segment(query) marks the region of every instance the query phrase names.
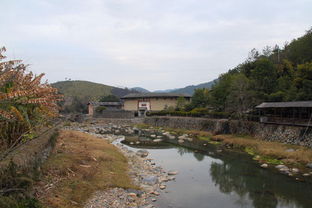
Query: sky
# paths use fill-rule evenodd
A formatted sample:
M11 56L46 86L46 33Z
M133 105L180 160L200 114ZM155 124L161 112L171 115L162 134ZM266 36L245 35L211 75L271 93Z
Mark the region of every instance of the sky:
M22 59L26 64L30 64L29 69L37 74L44 73L49 82L63 81L69 78L73 80L86 80L119 87L141 87L151 90L171 89L210 81L246 60L250 50L254 48L261 50L266 46L283 45L286 41L290 41L303 35L312 25L312 0L158 0L0 0L0 45L7 48L6 56L10 59Z

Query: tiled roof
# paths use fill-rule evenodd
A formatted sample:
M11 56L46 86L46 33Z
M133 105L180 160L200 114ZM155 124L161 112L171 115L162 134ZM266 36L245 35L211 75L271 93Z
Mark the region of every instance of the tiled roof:
M258 108L283 108L300 107L312 107L312 101L296 101L292 102L265 102L255 107Z
M190 95L174 93L132 93L127 95L121 98L123 99L140 98L159 98L164 97L162 98L171 97L176 97L176 98L180 97L191 98L191 96Z

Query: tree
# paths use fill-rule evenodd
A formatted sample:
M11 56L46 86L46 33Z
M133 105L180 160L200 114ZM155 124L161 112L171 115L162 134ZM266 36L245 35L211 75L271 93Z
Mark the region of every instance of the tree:
M209 90L206 88L201 88L199 89L195 89L194 94L193 93L191 104L192 108L203 108L207 107L207 106L209 102Z
M237 115L241 118L242 118L244 113L252 107L252 93L250 90L250 83L249 79L243 74L242 73L232 76L232 78L230 88L231 92L227 98L226 103L227 101L227 106L226 111L235 111Z
M0 52L0 77L0 150L15 146L32 133L35 127L42 125L50 118L58 116L58 110L57 101L61 100L62 96L57 93L57 89L53 88L47 83L40 83L44 73L37 76L33 75L32 72L26 72L27 66L23 64L18 60L3 61L6 57L2 54L7 50L1 47Z
M99 101L102 102L119 102L120 100L117 96L113 95L109 95L101 97Z
M311 100L312 98L312 62L308 62L308 63L298 65L297 70L295 77L295 83L298 89L298 93L297 98L299 100Z
M185 108L186 103L186 99L185 98L181 96L181 98L180 96L177 100L176 110L184 110Z

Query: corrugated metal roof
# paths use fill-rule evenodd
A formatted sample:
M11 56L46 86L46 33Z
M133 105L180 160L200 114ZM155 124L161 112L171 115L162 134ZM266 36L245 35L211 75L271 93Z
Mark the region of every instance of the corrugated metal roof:
M295 101L293 102L266 102L259 104L261 105L256 106L256 108L284 108L301 107L311 107L312 109L312 101Z
M132 93L127 95L123 97L122 98L122 99L137 98L151 98L168 97L183 97L190 98L191 96L186 94L170 93Z

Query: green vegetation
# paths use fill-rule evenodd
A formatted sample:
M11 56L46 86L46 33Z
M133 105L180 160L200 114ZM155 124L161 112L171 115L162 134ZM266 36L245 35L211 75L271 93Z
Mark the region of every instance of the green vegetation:
M243 113L251 109L256 105L264 101L283 101L312 100L312 28L304 36L294 40L290 44L285 44L283 48L279 48L279 46L271 47L265 47L261 53L254 49L250 53L249 58L243 63L219 77L218 81L211 89L207 97L209 106L213 107L217 111L222 111L231 113L235 113L240 118Z
M87 106L88 102L93 101L97 101L109 98L111 99L116 97L118 98L135 91L127 89L118 88L102 84L95 83L86 81L60 81L51 85L58 89L60 93L64 95L65 100L59 104L62 106L62 113L72 113L76 112L81 113L87 113ZM105 100L101 102L106 102Z
M104 96L99 99L100 102L119 102L120 100L117 96L113 95L106 95L108 96Z
M217 81L215 80L208 82L197 85L193 85L187 86L186 87L172 90L169 91L172 93L179 93L193 95L196 89L209 88Z
M57 102L63 97L57 94L57 90L46 83L41 84L41 80L44 74L41 74L35 77L31 72L27 72L27 67L19 61L1 61L6 58L1 54L6 51L4 47L0 51L0 153L4 152L0 157L0 161L13 148L27 140L34 138L35 134L36 128L46 125L50 118L58 116L58 111Z
M18 170L17 166L12 162L10 162L7 168L0 170L0 207L11 208L30 208L28 207L36 208L40 208L41 206L39 202L30 195L29 190L32 188L33 180L25 174Z
M106 107L104 106L98 106L99 107L96 107L95 111L98 113L102 113L105 109L106 111Z

